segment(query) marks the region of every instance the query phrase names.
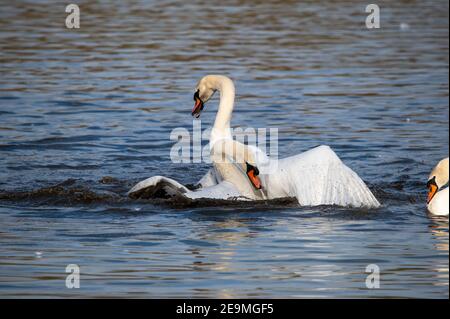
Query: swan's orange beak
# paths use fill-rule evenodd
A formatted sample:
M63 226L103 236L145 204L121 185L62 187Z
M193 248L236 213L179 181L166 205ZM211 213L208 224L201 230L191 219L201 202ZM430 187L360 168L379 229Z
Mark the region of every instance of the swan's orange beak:
M247 175L253 186L257 189L261 189L262 187L261 182L258 176L259 174L259 170L255 167L247 163Z
M438 190L438 186L437 186L435 181L433 179L429 181L427 186L429 191L428 192L427 204L430 203L433 198Z
M200 114L204 107L204 103L203 102L200 98L199 96L199 92L198 89L194 95L194 99L195 103L191 114L197 118L201 117L200 116Z

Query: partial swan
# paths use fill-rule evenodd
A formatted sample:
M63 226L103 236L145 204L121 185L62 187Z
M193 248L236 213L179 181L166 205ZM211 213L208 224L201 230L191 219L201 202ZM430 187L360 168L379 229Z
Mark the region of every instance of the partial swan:
M179 183L167 177L157 176L149 178L135 185L128 193L130 197L139 198L142 193L153 194L163 191L165 196L172 196L179 195L195 199L205 198L261 200L288 197L295 197L300 205L310 206L325 205L331 205L374 208L381 205L358 175L344 164L328 146L320 146L298 155L279 160L268 158L264 152L253 146L249 146L233 140L230 128L231 117L234 106L235 88L233 82L227 77L219 75L209 75L202 78L197 85L194 96L195 105L192 111L192 116L199 117L207 101L213 96L216 91L220 91L220 103L210 138L210 149L213 166L203 178L198 182L196 190L190 190Z
M449 180L449 158L447 157L439 162L432 171L429 176L427 184L428 192L427 204L427 208L430 213L434 215L443 216L449 216L449 188L448 184Z

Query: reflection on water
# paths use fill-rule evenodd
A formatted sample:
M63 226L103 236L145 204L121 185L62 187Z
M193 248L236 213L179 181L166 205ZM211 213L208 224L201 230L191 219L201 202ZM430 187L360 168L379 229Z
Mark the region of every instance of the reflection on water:
M64 29L66 3L49 1L4 3L0 12L0 248L0 297L109 296L148 297L421 297L448 298L448 220L429 217L424 208L426 177L433 166L448 153L448 1L381 1L381 30L365 30L365 5L357 1L271 1L263 3L237 0L229 2L197 1L189 5L178 1L126 1L118 3L80 1L81 29ZM208 170L208 164L171 164L169 131L177 127L191 128L192 91L199 78L208 73L228 74L237 84L237 100L232 126L279 128L279 152L282 157L296 154L319 144L329 144L343 160L367 181L384 207L373 211L329 207L299 208L288 202L250 205L174 205L127 200L125 193L136 181L152 175L167 175L188 184L196 181ZM371 291L365 287L365 267L372 262L381 267L381 289ZM80 264L82 277L80 290L65 289L66 264ZM201 119L206 127L212 123L218 101L212 100Z

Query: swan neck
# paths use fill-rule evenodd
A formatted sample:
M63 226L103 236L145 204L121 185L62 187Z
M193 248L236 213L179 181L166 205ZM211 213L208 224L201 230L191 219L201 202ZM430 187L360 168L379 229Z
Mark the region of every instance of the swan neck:
M215 121L213 129L219 134L224 135L230 135L230 124L233 108L234 106L235 90L233 82L229 78L223 77L219 77L217 82L217 89L220 93L220 100L218 112Z

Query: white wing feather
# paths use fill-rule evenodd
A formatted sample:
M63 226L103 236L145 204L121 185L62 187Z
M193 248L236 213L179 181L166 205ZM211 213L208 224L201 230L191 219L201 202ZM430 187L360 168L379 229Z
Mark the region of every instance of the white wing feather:
M153 176L142 181L135 185L127 194L129 196L137 196L140 192L145 192L149 194L154 194L160 190L162 190L166 192L168 196L172 196L180 194L184 194L190 191L185 186L170 178L162 176Z
M224 199L237 198L241 197L240 193L231 183L224 181L208 187L204 187L194 191L192 191L173 179L162 176L155 176L145 179L137 184L128 192L128 196L135 198L140 198L144 193L146 198L156 197L156 193L163 191L164 193L164 197L180 196L192 199L208 198L211 199Z
M321 205L332 205L362 207L379 207L380 204L365 184L356 173L346 166L328 146L320 146L301 154L287 158L278 161L276 171L261 177L264 188L267 190L269 198L285 197L287 196L296 197L300 205L312 206Z

